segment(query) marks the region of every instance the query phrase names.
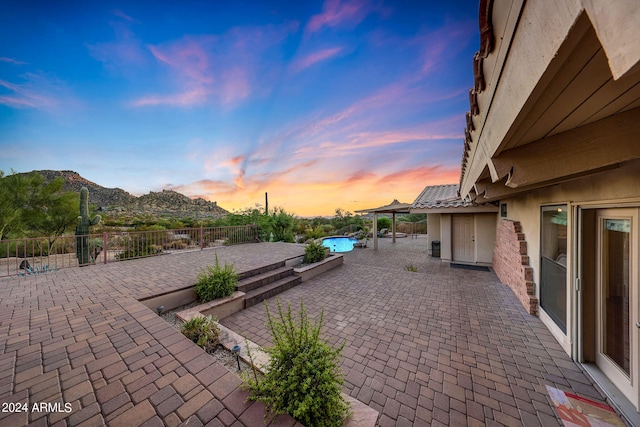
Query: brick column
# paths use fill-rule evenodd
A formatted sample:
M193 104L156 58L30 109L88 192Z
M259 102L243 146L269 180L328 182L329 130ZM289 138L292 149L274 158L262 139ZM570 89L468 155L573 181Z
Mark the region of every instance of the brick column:
M493 258L493 268L500 281L510 287L528 312L533 315L538 315L538 300L535 296L535 284L533 281L533 271L529 263L529 257L527 254L527 245L524 234L522 230L520 222L511 220L501 219L498 224L496 238L495 248Z

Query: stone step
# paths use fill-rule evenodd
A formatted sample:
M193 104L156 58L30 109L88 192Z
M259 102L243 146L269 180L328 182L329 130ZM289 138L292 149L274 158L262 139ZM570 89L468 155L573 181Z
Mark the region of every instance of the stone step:
M241 281L250 277L262 274L285 266L285 261L279 262L256 268L239 273L238 280Z
M291 275L248 292L245 296L245 309L257 304L268 298L270 298L289 289L301 283L301 277Z
M239 280L236 287L239 291L247 293L261 287L269 284L286 277L293 275L293 267L287 267L285 266L277 268Z

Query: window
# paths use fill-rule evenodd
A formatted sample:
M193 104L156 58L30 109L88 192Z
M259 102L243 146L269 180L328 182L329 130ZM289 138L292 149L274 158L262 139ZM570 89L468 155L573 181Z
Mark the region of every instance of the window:
M540 293L540 305L566 335L567 303L566 293L567 235L567 205L557 205L541 207L541 248Z
M502 218L506 218L507 216L507 204L505 203L501 203L500 206L500 215Z

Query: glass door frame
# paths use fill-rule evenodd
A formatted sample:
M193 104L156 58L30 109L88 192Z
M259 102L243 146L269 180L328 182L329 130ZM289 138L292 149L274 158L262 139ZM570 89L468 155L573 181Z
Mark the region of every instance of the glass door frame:
M596 216L596 288L596 362L598 367L638 410L640 403L639 340L639 328L635 326L640 320L639 314L640 308L638 286L638 209L630 208L597 209ZM605 220L630 220L631 224L629 239L629 344L630 357L629 366L630 371L628 376L620 367L607 356L603 354L603 338L604 330L603 307L604 291L603 287L604 275L604 252L603 248L605 227Z

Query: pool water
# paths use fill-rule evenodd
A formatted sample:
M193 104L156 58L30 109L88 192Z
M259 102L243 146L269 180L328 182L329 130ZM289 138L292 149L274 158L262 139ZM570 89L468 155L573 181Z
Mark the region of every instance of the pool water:
M358 242L357 240L349 237L329 237L331 238L326 238L322 241L322 245L329 248L331 252L348 252L354 249L354 244Z

